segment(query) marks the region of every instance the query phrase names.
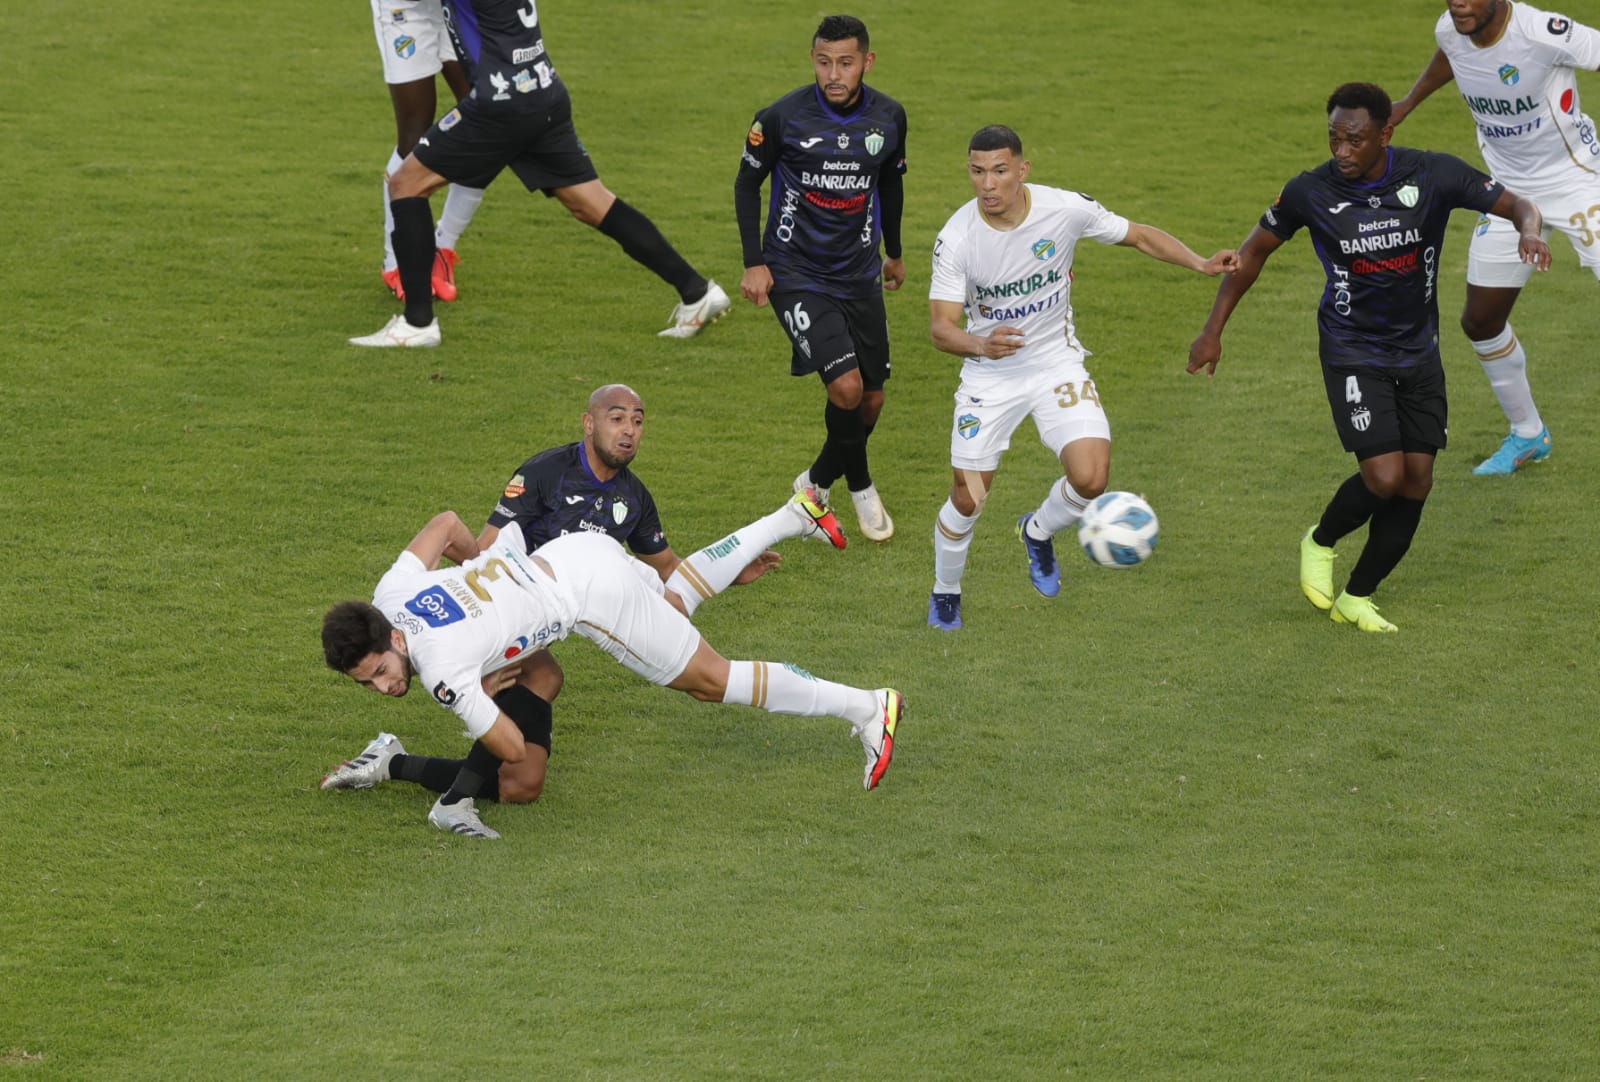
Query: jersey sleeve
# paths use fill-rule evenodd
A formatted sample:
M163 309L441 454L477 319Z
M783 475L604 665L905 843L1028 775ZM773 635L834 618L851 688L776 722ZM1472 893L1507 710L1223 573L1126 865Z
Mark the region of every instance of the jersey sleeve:
M1441 188L1449 194L1453 205L1483 213L1488 212L1498 201L1505 189L1503 185L1459 158L1445 154L1435 154L1433 165L1434 175Z
M639 520L626 540L627 547L636 555L649 556L663 551L670 547L666 538L653 497L641 482L639 489L641 504Z
M777 164L782 140L781 112L769 107L757 113L746 135L734 184L735 215L740 235L745 267L763 265L760 196L762 185Z
M517 524L524 534L525 547L531 551L549 537L541 536L537 526L544 518L553 496L552 488L559 476L558 470L536 468L538 459L530 459L509 479L496 506L489 516L488 524L500 529L513 522Z
M1130 227L1129 220L1112 212L1090 196L1082 193L1075 193L1086 205L1078 210L1084 220L1084 224L1081 235L1106 245L1120 244L1126 237Z
M1600 31L1561 15L1550 14L1544 28L1549 36L1549 40L1562 64L1580 70L1600 70Z
M1273 204L1266 209L1259 221L1259 226L1283 240L1287 241L1301 228L1308 223L1307 207L1308 199L1306 178L1302 175L1286 184Z
M929 296L930 300L955 302L965 305L967 301L966 247L961 233L952 220L938 235L933 246Z
M481 675L473 669L462 667L447 671L419 671L418 675L426 691L441 705L446 707L461 720L468 735L476 739L480 738L492 728L500 713L499 708L482 690Z

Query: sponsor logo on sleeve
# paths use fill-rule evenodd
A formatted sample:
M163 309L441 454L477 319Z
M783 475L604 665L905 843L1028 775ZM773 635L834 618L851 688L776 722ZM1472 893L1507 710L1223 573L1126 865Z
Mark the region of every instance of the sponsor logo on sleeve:
M765 139L762 126L760 122L756 120L751 127L747 136L747 141L750 147L759 147L764 143Z
M432 694L441 705L451 707L457 701L458 695L441 680L432 690Z
M1547 23L1547 30L1551 35L1561 37L1570 37L1572 26L1571 21L1561 16L1552 16Z
M526 490L525 485L525 476L521 473L517 473L507 484L504 491L504 496L509 499L514 499L524 494Z

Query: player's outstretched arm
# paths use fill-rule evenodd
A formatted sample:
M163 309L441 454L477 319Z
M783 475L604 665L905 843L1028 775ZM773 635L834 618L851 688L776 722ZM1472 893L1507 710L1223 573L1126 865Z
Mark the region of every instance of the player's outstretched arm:
M1285 241L1257 224L1236 254L1236 267L1221 283L1206 323L1198 337L1192 342L1186 371L1194 375L1204 368L1208 376L1213 375L1221 354L1221 335L1233 311L1246 292L1252 287L1266 261Z
M1202 258L1179 240L1159 228L1136 222L1130 222L1128 232L1118 245L1134 248L1153 258L1211 276L1236 269L1238 255L1232 250L1220 251L1209 259Z
M479 549L475 537L455 512L446 511L436 515L414 538L406 549L419 558L428 569L437 569L442 558L447 558L458 564L463 563L478 555Z
M1434 92L1454 79L1453 70L1443 50L1437 50L1411 89L1402 99L1394 102L1389 123L1390 127L1397 127L1413 109Z
M1548 271L1551 263L1551 255L1548 245L1542 238L1543 227L1542 214L1531 200L1508 189L1502 192L1490 213L1511 221L1519 232L1519 256L1524 263L1530 264L1540 271Z

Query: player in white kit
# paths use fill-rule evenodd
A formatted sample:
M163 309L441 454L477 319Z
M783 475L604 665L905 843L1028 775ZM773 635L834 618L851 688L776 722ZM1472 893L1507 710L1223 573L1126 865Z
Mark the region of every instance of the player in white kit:
M494 774L500 761L519 762L528 751L523 732L493 701L492 695L518 680L517 662L575 631L650 682L681 690L700 700L756 706L774 713L838 717L849 721L866 754L864 787L874 789L888 768L904 701L894 689L864 690L822 680L789 665L724 659L699 635L652 568L630 557L608 536L583 531L555 538L530 555L514 537L498 538L478 556L475 537L452 511L434 517L398 558L376 587L372 603L347 601L334 606L325 617L322 634L326 663L364 686L395 697L404 696L415 675L436 701L456 714L475 743L457 785L440 797L428 815L434 825L470 836L498 837L479 820L473 801L477 780ZM442 558L457 560L460 566L438 569Z
M391 237L394 226L387 188L387 177L395 172L419 139L434 122L437 105L435 78L442 73L455 101L472 89L453 47L440 0L371 0L374 29L394 112L397 140L385 169L382 281L391 291L404 299ZM455 248L483 198L484 188L450 185L435 234L436 251L431 283L434 295L445 302L457 299L454 271L459 259Z
M1449 0L1434 29L1438 49L1408 94L1395 103L1390 123L1396 126L1429 95L1453 79L1476 124L1479 146L1489 172L1500 182L1533 200L1543 215L1547 241L1552 227L1567 235L1582 264L1600 279L1600 142L1594 122L1581 109L1575 71L1600 69L1600 32L1566 17L1507 0ZM1478 475L1508 475L1527 462L1543 460L1550 453L1551 435L1532 398L1525 352L1508 319L1534 268L1518 258L1518 231L1507 221L1484 215L1475 226L1469 252L1467 297L1460 323L1481 362L1511 429L1499 449L1473 470Z
M1047 598L1059 593L1059 574L1051 537L1078 521L1087 503L1106 489L1110 458L1110 427L1084 360L1088 355L1076 338L1070 301L1073 253L1079 238L1132 247L1154 258L1212 276L1234 268L1235 253L1226 249L1205 260L1163 230L1126 220L1081 193L1025 183L1030 169L1015 131L994 124L979 130L970 140L967 167L977 197L955 213L940 232L934 246L930 300L930 332L935 348L965 359L955 402L951 442L952 483L949 498L939 511L934 529L935 579L928 610L928 624L946 631L961 628L961 579L974 528L1011 435L1025 418L1032 417L1042 442L1059 458L1064 475L1036 509L1017 521L1034 587Z

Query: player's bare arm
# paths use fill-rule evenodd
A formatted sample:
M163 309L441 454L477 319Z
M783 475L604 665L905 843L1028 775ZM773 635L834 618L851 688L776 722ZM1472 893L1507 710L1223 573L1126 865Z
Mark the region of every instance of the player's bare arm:
M1128 230L1120 246L1132 247L1153 258L1210 276L1232 271L1237 268L1237 253L1233 250L1221 250L1208 259L1201 257L1182 242L1159 228L1131 221Z
M964 315L964 306L959 302L930 300L930 334L934 348L961 358L977 358L1000 359L1014 354L1025 344L1023 332L1018 328L1011 326L996 327L988 336L977 336L966 331L961 325Z
M741 295L759 307L766 306L773 283L773 277L769 268L764 264L745 268L739 284Z
M1453 69L1443 50L1437 50L1406 96L1393 103L1389 126L1396 127L1406 118L1413 109L1434 92L1454 79Z
M421 530L407 547L407 551L418 557L427 569L434 570L439 566L441 559L446 558L457 564L463 563L479 554L478 540L454 511L445 511L437 515Z
M1221 356L1221 334L1233 311L1246 292L1252 287L1266 261L1285 241L1257 224L1237 252L1237 265L1219 286L1217 295L1205 325L1200 334L1191 344L1187 372L1196 375L1203 367L1211 377Z
M528 746L521 730L509 716L500 711L490 729L479 738L487 749L497 758L506 763L519 763L525 758Z
M1490 213L1512 222L1520 233L1518 249L1522 262L1533 266L1540 271L1548 271L1551 263L1550 249L1542 237L1543 225L1542 214L1531 200L1507 189L1502 192Z

